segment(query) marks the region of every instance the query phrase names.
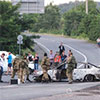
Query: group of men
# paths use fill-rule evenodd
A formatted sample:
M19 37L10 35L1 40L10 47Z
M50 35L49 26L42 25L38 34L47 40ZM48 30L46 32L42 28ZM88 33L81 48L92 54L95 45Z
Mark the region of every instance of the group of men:
M33 57L31 53L29 51L28 56L24 55L23 56L22 60L21 58L16 58L14 59L12 65L13 63L13 72L11 78L14 78L16 72L18 74L18 78L19 78L21 83L25 83L25 74L27 76L26 79L27 80L31 82L29 78L29 75L32 71L32 73L38 70L39 58L37 52L34 57ZM35 62L34 63L33 69L29 68L28 64L31 62Z
M65 55L65 49L63 45L63 43L61 43L61 45L59 47L59 51L55 53L57 54L53 55L53 51L51 50L50 49L50 54L48 57L47 53L44 53L44 56L41 63L41 67L43 72L42 81L44 82L48 82L49 80L48 71L49 69L55 67L53 66L57 67L60 63L66 62L68 66L66 72L66 76L68 77L69 83L72 83L73 81L72 74L74 69L76 65L76 60L71 50L68 51L68 55ZM18 77L23 84L25 81L25 75L27 75L27 78L26 79L30 81L29 78L29 74L30 74L28 65L29 63L29 61L34 61L34 70L38 70L39 58L37 53L36 52L35 57L31 57L33 56L29 53L27 57L24 54L23 59L16 57L12 62L12 58L11 53L9 53L8 60L8 66L7 75L10 69L11 71L11 67L13 64L13 68L11 78L15 78L14 77L17 72L18 76ZM3 63L1 63L3 61L0 61L0 83L1 82L2 82L1 78L2 80L3 68ZM4 58L5 54L3 53L0 58L0 60L4 60ZM62 64L64 65L60 68L65 69L65 64Z
M66 75L68 78L69 83L70 85L73 81L73 76L72 78L74 68L78 65L77 64L75 57L74 58L73 54L71 50L68 51L68 55L69 56L65 55L65 49L63 45L63 43L61 43L61 45L59 47L59 52L56 52L55 56L54 54L53 56L53 52L54 51L50 50L50 54L48 57L46 52L45 54L44 52L44 59L43 57L41 65L43 73L42 80L42 81L46 81L46 83L49 79L48 73L47 73L49 69L54 67L55 65L55 67L59 66L60 63L66 62L68 66L66 70ZM64 63L61 67L61 69L65 69L65 65Z

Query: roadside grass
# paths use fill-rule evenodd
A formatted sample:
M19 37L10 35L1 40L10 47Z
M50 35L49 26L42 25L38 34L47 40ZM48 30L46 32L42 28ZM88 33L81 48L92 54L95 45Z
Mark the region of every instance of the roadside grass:
M88 42L89 43L97 44L96 43L96 41L93 41L89 40L89 38L83 35L83 34L79 36L70 36L66 35L63 33L56 34L52 33L48 32L50 33L41 33L31 32L31 33L36 35L36 34L40 35L38 34L49 35L50 35L62 37L75 39L84 40Z
M35 50L34 52L28 48L26 49L22 49L22 54L28 55L27 54L30 52L34 57L35 53ZM30 46L33 48L34 50L34 46Z

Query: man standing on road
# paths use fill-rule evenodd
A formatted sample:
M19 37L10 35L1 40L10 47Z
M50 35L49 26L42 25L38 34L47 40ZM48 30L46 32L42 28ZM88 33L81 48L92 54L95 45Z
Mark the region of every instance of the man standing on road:
M11 78L14 78L16 73L17 73L19 80L20 78L20 71L19 64L21 61L21 59L17 57L12 61L13 69L12 73Z
M37 53L36 52L34 59L34 68L35 72L37 72L39 64L39 57Z
M8 75L9 71L12 73L12 56L10 51L9 54L9 55L7 59L8 59L8 67L6 75L7 73Z
M26 59L22 60L19 64L20 72L20 81L23 83L25 83L25 79L26 71L28 66L28 62L27 64Z
M41 63L42 71L43 71L42 82L48 82L49 80L49 78L48 73L47 73L50 67L50 61L48 57L47 58L47 53L44 53L44 57Z
M63 43L62 41L59 47L59 52L61 56L62 54L62 52L65 51L65 46L64 48Z
M64 63L66 61L67 55L65 55L65 51L63 51L62 54L61 58L61 62ZM66 65L65 63L62 67L62 69L65 69L65 65Z
M13 61L12 65L13 63L13 72L11 78L15 78L14 77L17 72L18 78L18 80L19 78L21 82L24 83L25 73L27 76L26 77L26 81L27 79L30 83L31 81L29 79L29 72L30 74L28 64L27 57L25 55L24 60L16 57Z
M68 65L66 72L66 74L68 78L69 84L72 84L73 80L73 71L76 66L74 65L76 65L76 61L74 55L73 57L73 53L70 53L70 56L67 57L67 61Z
M58 53L57 51L54 57L54 66L57 67L61 62L61 55L59 55L59 51Z
M5 54L3 52L0 58L0 82L4 82L2 81L2 77L4 64L5 57L4 59Z

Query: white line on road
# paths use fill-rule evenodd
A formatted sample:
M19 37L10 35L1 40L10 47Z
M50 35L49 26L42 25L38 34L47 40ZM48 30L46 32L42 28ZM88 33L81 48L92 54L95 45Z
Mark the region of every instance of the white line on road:
M0 86L0 89L4 88L2 89L7 88L11 88L15 87L14 88L19 86L17 85L8 85L6 86Z
M45 49L46 49L46 50L49 54L50 50L48 48L39 42L35 40L34 40L36 43Z

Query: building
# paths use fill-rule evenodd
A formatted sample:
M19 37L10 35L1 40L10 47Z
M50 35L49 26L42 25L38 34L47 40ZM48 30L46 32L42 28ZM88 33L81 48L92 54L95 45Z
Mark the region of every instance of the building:
M27 13L27 14L32 13L44 13L44 0L11 0L13 5L15 5L19 3L21 4L21 7L19 9L20 14Z

